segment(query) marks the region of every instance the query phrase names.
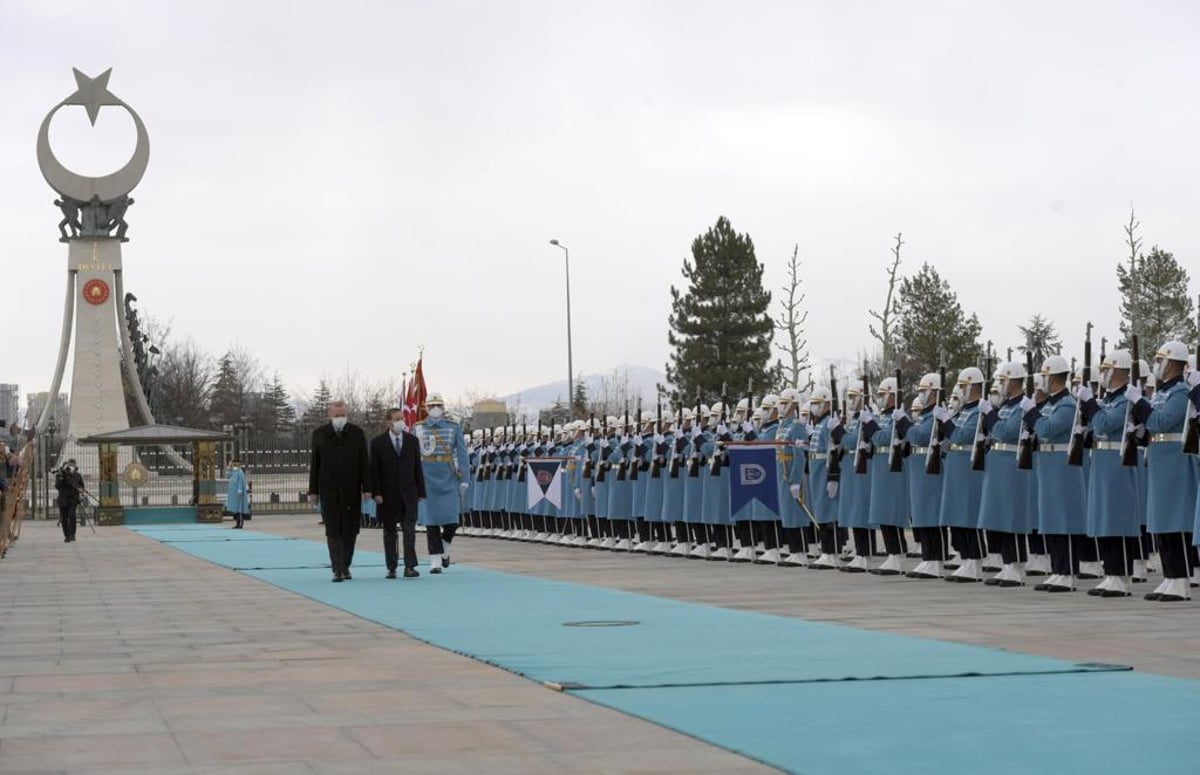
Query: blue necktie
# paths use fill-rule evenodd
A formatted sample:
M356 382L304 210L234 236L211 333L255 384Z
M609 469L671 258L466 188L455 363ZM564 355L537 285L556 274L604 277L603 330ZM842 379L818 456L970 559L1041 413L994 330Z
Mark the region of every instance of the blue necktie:
M394 436L394 447L397 455L399 456L401 449L401 436Z

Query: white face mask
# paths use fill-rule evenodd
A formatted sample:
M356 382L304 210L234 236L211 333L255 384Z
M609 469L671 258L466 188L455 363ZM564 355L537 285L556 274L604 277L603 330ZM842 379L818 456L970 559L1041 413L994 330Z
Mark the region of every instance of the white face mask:
M436 406L428 409L428 416L432 419L437 420L442 418L444 414L444 408Z
M341 417L335 417L331 419L331 423L333 427L336 431L342 431L348 422L348 418L344 416Z
M392 421L392 429L394 433L398 435L402 433L405 429L405 424L403 419Z
M1002 396L996 393L989 393L989 401L994 408L999 408L1003 405L1003 400Z
M1112 370L1105 369L1100 371L1098 383L1101 388L1107 391L1111 388Z
M1159 359L1154 361L1152 368L1152 373L1156 381L1162 381L1164 378L1165 360Z
M949 411L956 413L962 408L962 401L961 397L957 395L952 395L948 401Z

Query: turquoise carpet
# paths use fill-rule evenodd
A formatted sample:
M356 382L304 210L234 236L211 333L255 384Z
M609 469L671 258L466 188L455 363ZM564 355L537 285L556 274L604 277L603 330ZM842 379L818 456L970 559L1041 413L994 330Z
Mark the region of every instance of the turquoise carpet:
M570 691L576 695L658 723L784 769L799 772L909 772L956 761L969 772L1009 772L1054 740L1051 757L1024 771L1074 771L1074 761L1088 761L1088 772L1118 772L1117 762L1155 762L1156 772L1200 772L1195 766L1177 770L1190 748L1180 744L1178 757L1164 746L1135 747L1132 737L1145 733L1147 742L1191 733L1200 712L1178 713L1179 708L1200 708L1200 683L1136 675L1119 666L1083 664L985 648L700 605L608 589L459 566L435 579L384 580L382 553L357 551L351 583L330 584L326 547L316 542L197 525L133 529L177 549L406 633L420 640ZM1001 756L1003 735L1011 735L1019 756Z

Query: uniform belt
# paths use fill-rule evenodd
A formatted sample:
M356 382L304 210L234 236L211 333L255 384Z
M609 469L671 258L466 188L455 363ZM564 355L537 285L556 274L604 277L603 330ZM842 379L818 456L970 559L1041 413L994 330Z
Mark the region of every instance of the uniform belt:
M1122 449L1123 445L1123 441L1114 441L1098 440L1093 442L1093 450L1114 450L1118 451Z
M1052 453L1063 452L1068 452L1070 448L1070 443L1066 444L1039 444L1038 449L1039 452L1048 452Z
M989 447L990 451L1009 452L1017 452L1019 449L1019 445L1006 443L994 443Z
M809 460L816 461L827 460L829 456L828 453L809 453Z
M951 444L949 447L950 451L972 451L974 445L961 445Z
M1168 433L1166 434L1155 434L1150 437L1150 441L1153 443L1164 442L1183 442L1183 434L1179 433Z
M914 455L927 455L930 450L930 446L921 446L919 447L913 447L912 451Z
M452 455L422 455L422 462L449 463L453 461Z

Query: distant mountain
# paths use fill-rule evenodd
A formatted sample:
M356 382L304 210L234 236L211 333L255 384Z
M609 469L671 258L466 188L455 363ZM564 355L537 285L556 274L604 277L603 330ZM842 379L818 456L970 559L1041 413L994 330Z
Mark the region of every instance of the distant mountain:
M656 385L667 381L662 371L647 367L623 364L606 373L583 375L583 381L587 388L589 402L610 405L615 412L628 398L631 414L635 409L639 396L644 409L653 408L656 402ZM534 416L538 410L549 408L557 402L568 403L568 385L566 379L529 388L499 398L519 414Z

